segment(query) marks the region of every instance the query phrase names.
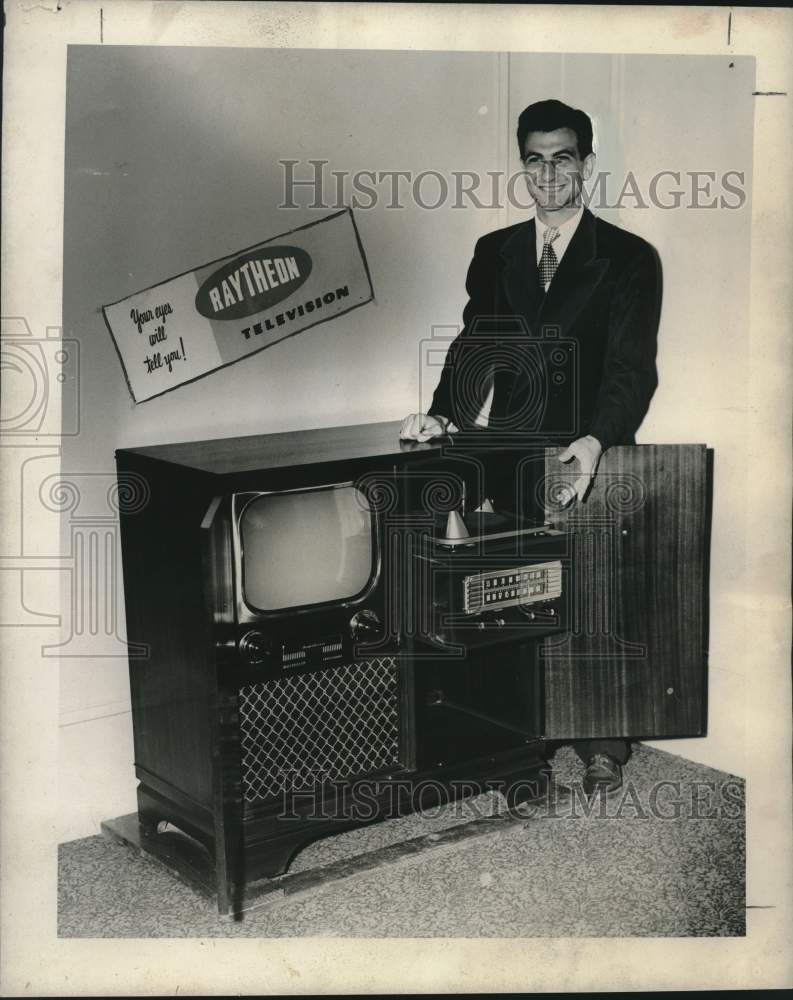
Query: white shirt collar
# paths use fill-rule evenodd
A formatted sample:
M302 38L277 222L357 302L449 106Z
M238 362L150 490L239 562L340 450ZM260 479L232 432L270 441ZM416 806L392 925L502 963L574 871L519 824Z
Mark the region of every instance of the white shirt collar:
M581 205L575 215L560 225L556 227L559 231L559 235L554 241L552 245L558 261L560 262L583 216L584 206ZM545 230L550 227L541 221L538 216L535 216L537 264L541 257Z

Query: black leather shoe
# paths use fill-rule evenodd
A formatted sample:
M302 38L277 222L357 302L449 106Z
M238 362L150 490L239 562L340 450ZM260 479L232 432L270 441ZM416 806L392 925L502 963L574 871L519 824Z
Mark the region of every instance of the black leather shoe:
M622 773L620 764L608 754L599 753L594 755L589 759L583 781L583 787L585 794L589 797L599 793L608 794L620 788L622 784Z

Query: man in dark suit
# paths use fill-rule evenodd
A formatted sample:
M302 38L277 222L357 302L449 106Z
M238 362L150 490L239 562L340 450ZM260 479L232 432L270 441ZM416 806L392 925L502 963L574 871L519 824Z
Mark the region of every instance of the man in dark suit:
M536 218L483 236L477 243L466 281L469 300L463 312L464 328L451 346L428 413L410 414L403 422L400 437L419 441L469 428L488 388L491 399L487 426L525 432L540 444L549 435L569 434L569 443L559 460L579 463L574 498L583 503L604 450L615 445L633 444L657 384L656 347L661 298L661 266L654 247L639 237L595 217L582 203L582 188L594 169L592 122L586 114L552 99L529 105L518 118L518 142L528 190L536 205ZM583 786L589 792L614 790L621 785L621 766L629 758L629 743L624 740L586 740L572 744L587 767ZM524 362L533 339L552 329L562 348L576 354L575 378L548 379L538 390L535 367ZM491 368L489 381L471 376L469 359L486 357L489 337L498 361Z

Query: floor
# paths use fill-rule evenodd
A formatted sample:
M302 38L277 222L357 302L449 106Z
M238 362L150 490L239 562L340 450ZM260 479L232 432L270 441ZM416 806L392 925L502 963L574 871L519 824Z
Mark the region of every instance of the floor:
M144 857L97 836L62 844L59 867L59 935L63 937L403 937L740 936L745 934L745 832L743 780L638 743L624 771L624 788L587 813L580 790L583 767L568 746L558 750L552 761L555 779L573 792L527 810L525 818L499 827L492 833L412 855L296 895L264 897L235 922L220 921L211 902ZM403 841L465 823L504 808L504 800L495 792L464 802L348 832L310 845L295 858L289 873L319 869Z

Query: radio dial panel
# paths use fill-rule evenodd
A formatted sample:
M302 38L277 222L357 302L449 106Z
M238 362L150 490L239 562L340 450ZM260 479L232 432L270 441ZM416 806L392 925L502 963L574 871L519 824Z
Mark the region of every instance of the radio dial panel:
M478 614L484 611L493 611L558 599L562 592L562 566L559 560L542 563L536 563L494 571L487 571L463 577L463 609L466 614Z

